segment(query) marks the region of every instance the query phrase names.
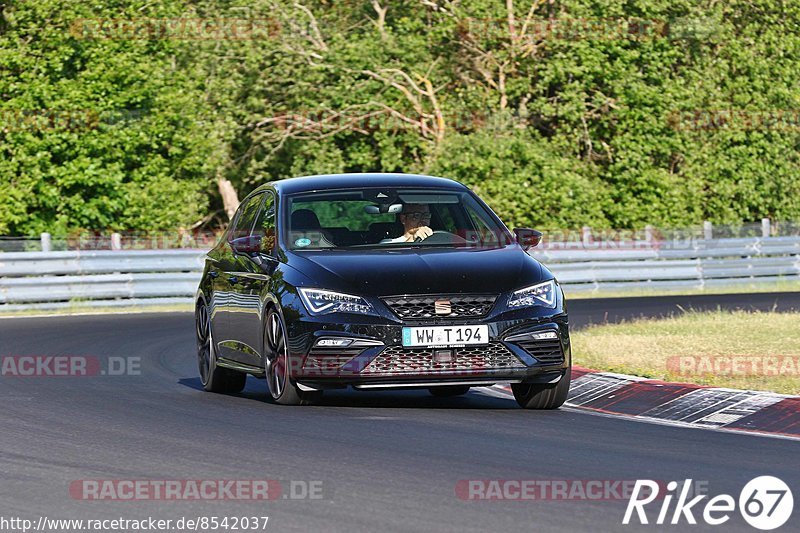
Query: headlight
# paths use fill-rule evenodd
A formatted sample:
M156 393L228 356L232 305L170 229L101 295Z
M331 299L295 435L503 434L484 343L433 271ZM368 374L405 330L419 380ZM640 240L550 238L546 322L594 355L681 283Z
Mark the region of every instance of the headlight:
M534 306L541 306L551 308L555 307L557 298L556 297L557 286L555 280L551 280L546 282L531 286L514 292L509 299L508 306L511 308L516 308Z
M363 298L356 296L319 289L299 288L298 290L301 298L305 306L312 315L321 315L333 313L344 313L375 314L371 305Z

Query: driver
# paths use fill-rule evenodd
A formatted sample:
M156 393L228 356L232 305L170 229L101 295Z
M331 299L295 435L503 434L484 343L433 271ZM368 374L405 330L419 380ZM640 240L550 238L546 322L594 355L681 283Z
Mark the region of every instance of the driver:
M405 242L413 242L426 239L432 235L433 231L428 225L431 219L430 207L426 204L405 204L402 212L399 216L400 220L404 227L404 234L397 238L387 241L392 243Z

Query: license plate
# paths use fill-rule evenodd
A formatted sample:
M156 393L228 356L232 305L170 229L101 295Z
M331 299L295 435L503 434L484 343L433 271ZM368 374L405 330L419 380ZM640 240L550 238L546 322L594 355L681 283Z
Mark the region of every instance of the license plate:
M488 344L489 340L488 325L479 325L475 326L442 326L420 327L403 327L403 346L410 347L451 346L457 346L481 344Z

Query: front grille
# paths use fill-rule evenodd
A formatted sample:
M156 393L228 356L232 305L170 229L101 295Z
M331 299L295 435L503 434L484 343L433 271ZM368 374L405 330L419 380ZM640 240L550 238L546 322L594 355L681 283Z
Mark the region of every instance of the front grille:
M517 342L518 345L541 363L552 364L561 364L564 360L564 356L561 343L559 339L548 339L534 340L534 339Z
M497 295L429 295L425 296L400 296L383 298L383 300L400 319L459 318L482 317L490 311L496 300ZM436 302L440 302L439 307L440 311L447 309L447 301L449 304L450 313L437 313L437 307Z
M417 348L405 348L401 346L389 346L382 352L363 370L361 374L395 374L452 371L481 371L503 369L525 368L524 364L509 350L502 343L494 342L488 345L443 349ZM434 357L435 352L441 356L441 352L449 352L449 361L441 361Z

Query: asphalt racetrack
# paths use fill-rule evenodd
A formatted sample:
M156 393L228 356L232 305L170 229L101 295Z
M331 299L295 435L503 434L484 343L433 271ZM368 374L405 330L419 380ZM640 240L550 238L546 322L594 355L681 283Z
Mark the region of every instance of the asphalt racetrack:
M695 480L711 495L730 494L737 500L743 485L756 476L775 475L795 487L800 479L800 444L796 441L651 424L566 409L550 412L524 411L513 401L477 389L460 398L438 399L423 391L384 392L330 391L319 406L285 407L270 403L264 382L250 377L244 393L230 396L202 392L197 373L192 314L183 313L0 319L0 357L82 355L106 369L110 358L135 364L121 375L0 377L0 457L2 516L28 518L125 519L269 516L268 531L658 531L668 526L621 525L627 502L621 499L542 501L465 500L463 488L469 480L606 481L649 479L661 482ZM279 480L281 491L273 501L214 501L154 499L90 501L76 487L88 480L254 480ZM574 327L643 315L656 316L686 308L800 309L800 293L570 301L569 309ZM754 531L736 511L724 526L671 526L671 531ZM783 531L798 530L798 504ZM651 523L657 517L661 502L647 507ZM693 514L702 525L702 501Z

